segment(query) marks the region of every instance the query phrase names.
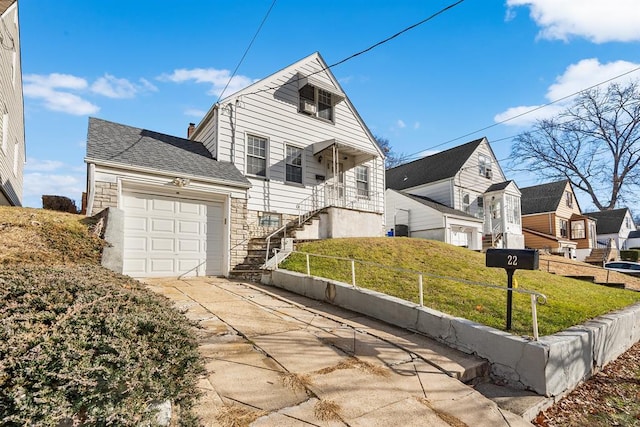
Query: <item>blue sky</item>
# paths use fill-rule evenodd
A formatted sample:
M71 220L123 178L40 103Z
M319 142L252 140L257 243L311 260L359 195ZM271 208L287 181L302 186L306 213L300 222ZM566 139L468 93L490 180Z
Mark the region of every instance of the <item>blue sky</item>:
M443 14L362 55L331 69L373 133L389 139L394 150L405 154L428 153L449 148L485 135L489 139L506 175L523 187L539 183L535 176L512 173L509 166L510 137L528 128L534 119L557 112L562 102L476 133L507 118L640 67L640 8L631 0L466 0ZM27 151L24 206L41 207L41 194L65 195L79 202L85 187L85 145L89 116L184 137L189 122L197 122L217 99L274 0L231 1L163 0L19 0ZM225 96L318 50L330 65L370 46L423 19L455 1L328 0L323 2L277 0ZM585 197L579 198L584 211L593 207ZM621 79L640 78L637 70Z

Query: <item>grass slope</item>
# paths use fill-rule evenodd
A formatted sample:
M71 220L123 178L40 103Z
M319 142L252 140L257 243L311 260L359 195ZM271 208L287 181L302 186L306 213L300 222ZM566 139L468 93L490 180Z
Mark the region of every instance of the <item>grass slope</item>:
M180 405L181 424L196 424L190 410L198 394L195 384L201 365L192 325L164 298L155 294L133 279L110 272L98 265L103 242L89 232L87 220L84 216L32 209L0 207L0 425L12 426L33 425L148 425L153 413L149 410L150 404L170 400Z
M485 255L462 248L435 241L404 238L351 238L309 242L298 245L297 251L348 258L404 269L424 272L424 305L457 317L461 317L500 329L505 329L506 305L506 292L430 276L443 276L475 282L479 282L506 287L506 275L505 270L485 267ZM539 331L541 335L548 335L614 310L640 302L640 293L600 286L539 271L518 270L515 275L519 288L540 292L548 297L547 305L538 305ZM418 303L418 275L406 272L400 272L365 264L356 264L356 277L357 285ZM311 257L311 274L351 283L350 262ZM528 295L514 293L512 333L523 335L532 335L531 301ZM283 264L281 268L306 273L305 256L293 253Z

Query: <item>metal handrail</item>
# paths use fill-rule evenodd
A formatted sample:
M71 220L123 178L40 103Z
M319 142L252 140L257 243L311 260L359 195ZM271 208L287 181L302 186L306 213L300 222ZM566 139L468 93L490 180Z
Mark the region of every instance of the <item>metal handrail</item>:
M270 242L271 238L276 235L282 231L284 231L284 233L283 237L287 238L286 237L286 232L287 224L285 221L284 225L279 228L270 234L265 238L266 240L266 248L265 263L269 260L269 256Z
M547 298L544 294L534 291L518 288L507 288L502 286L445 276L438 275L415 270L393 267L373 262L358 260L352 258L340 257L303 252L294 250L290 253L298 253L306 256L306 275L311 277L309 260L310 256L347 261L351 262L352 287L357 288L356 282L355 267L356 262L363 265L380 267L388 270L405 273L418 275L418 282L420 307L424 307L423 277L427 277L437 279L449 280L471 285L478 286L505 291L512 291L517 293L530 295L532 307L532 322L533 326L534 340L538 341L537 303L543 305L547 303Z

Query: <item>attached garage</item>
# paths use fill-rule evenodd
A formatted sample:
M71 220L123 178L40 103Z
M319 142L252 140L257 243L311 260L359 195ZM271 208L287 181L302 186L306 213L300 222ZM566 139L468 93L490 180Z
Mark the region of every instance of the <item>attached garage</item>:
M123 273L135 277L153 277L172 276L219 275L223 274L223 257L224 231L223 227L224 211L222 202L207 202L180 198L131 192L123 194L124 226L124 244Z

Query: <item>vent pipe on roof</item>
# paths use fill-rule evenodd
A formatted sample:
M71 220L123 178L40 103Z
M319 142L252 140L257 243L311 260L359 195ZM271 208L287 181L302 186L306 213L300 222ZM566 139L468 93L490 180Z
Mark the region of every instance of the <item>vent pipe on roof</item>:
M195 127L195 123L189 123L188 129L187 132L187 138L190 138L191 136L194 132L196 128Z

